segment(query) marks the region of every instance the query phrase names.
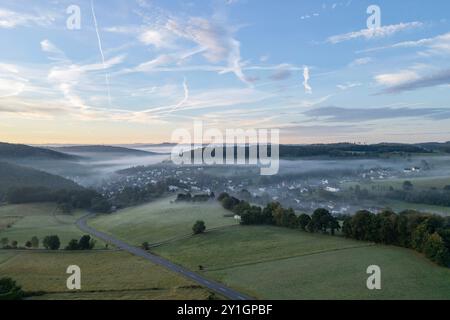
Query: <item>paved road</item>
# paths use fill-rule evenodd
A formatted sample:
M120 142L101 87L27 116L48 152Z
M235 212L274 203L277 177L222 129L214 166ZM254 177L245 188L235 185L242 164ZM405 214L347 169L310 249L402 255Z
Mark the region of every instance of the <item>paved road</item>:
M121 249L155 263L194 281L205 287L222 295L232 300L253 300L255 299L229 288L219 283L209 280L198 274L173 263L168 260L152 254L142 249L130 245L105 233L99 231L87 225L87 221L91 215L87 215L80 219L76 223L77 227L86 232L104 241L112 244Z

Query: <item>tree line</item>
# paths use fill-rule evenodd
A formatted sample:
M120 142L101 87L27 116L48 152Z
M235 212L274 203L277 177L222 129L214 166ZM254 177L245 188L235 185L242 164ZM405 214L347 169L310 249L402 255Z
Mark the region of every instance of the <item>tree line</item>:
M299 228L306 231L313 232L330 233L334 235L336 231L340 229L339 221L327 210L322 208L315 210L311 216L304 214L297 216L295 212L292 208L285 208L278 202L271 202L263 208L259 206L252 205L248 202L244 200L240 200L226 193L221 193L218 198L224 208L231 211L236 215L240 216L242 225L272 225L294 229Z
M21 188L13 188L8 191L6 197L6 201L11 204L37 203L46 202L56 202L65 213L69 213L75 209L83 209L101 213L109 213L111 210L111 203L99 193L94 190L89 189L71 190L63 190L55 191L44 188L25 187Z
M450 267L450 218L445 218L435 215L422 213L410 210L404 211L398 214L390 210L385 210L376 214L366 210L362 210L351 216L344 218L342 230L344 236L354 239L404 247L413 249L424 254L431 260L441 265Z
M11 241L6 237L0 239L0 243L3 249L39 249L40 240L36 236L32 236L31 240L26 241L25 247L18 246L18 242L15 240ZM88 235L83 235L79 240L75 239L70 240L68 244L65 248L65 250L92 250L95 246L96 241ZM42 242L43 247L48 250L59 250L61 246L61 242L59 236L55 235L49 235L44 238Z
M171 178L167 178L154 184L149 183L142 187L137 187L126 186L117 194L110 200L114 206L118 209L136 205L154 200L159 198L165 195L168 191L170 186L174 186L181 187L179 181L175 179Z
M217 198L224 208L240 216L242 225L272 225L294 229L298 228L312 233L317 232L334 235L340 229L345 237L359 240L411 248L419 252L424 253L426 257L440 265L450 267L450 217L443 217L410 210L404 211L398 214L389 209L376 214L365 210L358 211L352 216L345 216L335 217L327 209L321 208L315 210L312 215L303 214L297 215L292 208L286 209L278 202L270 202L263 208L253 205L246 201L237 199L227 193L223 193Z

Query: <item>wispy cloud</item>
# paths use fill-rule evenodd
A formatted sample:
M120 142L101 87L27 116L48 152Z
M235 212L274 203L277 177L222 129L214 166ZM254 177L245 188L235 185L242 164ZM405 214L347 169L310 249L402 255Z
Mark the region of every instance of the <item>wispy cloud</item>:
M28 13L22 12L17 12L1 8L0 9L0 28L5 28L10 29L15 28L21 26L33 26L31 25L40 26L47 26L51 24L55 19L55 17L49 14L47 15L36 15Z
M432 87L446 85L450 85L450 69L446 69L427 75L410 77L410 79L407 77L399 83L395 84L396 82L394 81L392 86L389 87L380 92L380 94L389 94L398 93Z
M359 52L370 52L389 49L404 48L425 48L427 49L420 53L423 55L446 54L450 54L450 32L435 37L419 39L420 40L399 42L392 45L367 49Z
M388 86L395 86L410 82L419 79L419 75L415 71L411 70L407 69L409 70L404 70L394 73L380 74L375 76L375 79L378 84Z
M369 39L376 38L381 38L393 35L399 32L420 27L424 24L416 21L416 22L401 23L393 25L388 25L377 28L371 29L363 29L359 31L351 32L343 34L331 36L327 40L328 44L329 43L335 44L351 40L361 38Z
M94 24L95 29L97 38L99 51L101 55L102 63L105 70L105 79L107 88L107 92L109 105L111 107L112 103L110 85L109 75L107 71L106 70L105 57L103 52L102 43L96 16L95 11L94 4L94 0L91 0L91 8Z
M362 85L361 83L352 83L348 82L344 84L337 85L337 89L338 88L344 91L348 90L352 88L358 87Z
M350 67L353 67L365 65L370 63L374 60L370 57L363 57L365 58L360 58L356 59L349 64Z
M388 119L403 118L414 118L412 117L421 118L426 117L430 119L450 119L450 108L411 108L407 107L397 108L388 107L372 108L353 108L331 107L322 107L304 112L304 115L314 118L319 118L323 121L330 122L346 122L351 123L356 122Z
M41 48L41 50L49 54L49 59L62 62L67 61L68 61L68 59L63 51L60 49L49 40L45 39L40 42Z
M306 65L303 70L303 80L304 78L303 84L305 92L305 93L310 94L312 94L312 88L309 83L310 78L310 74L309 69Z
M243 83L250 84L249 80L243 71L244 64L241 57L241 43L236 39L235 34L238 28L230 26L223 16L219 19L214 16L208 19L194 16L180 18L148 3L143 7L146 11L140 14L144 18L145 25L138 27L111 27L104 29L110 32L129 33L135 34L136 38L142 43L155 49L159 52L158 56L133 68L129 68L127 72L154 72L157 67L165 66L168 71L173 70L180 66L190 68L184 63L191 58L198 55L202 56L209 65L202 66L202 70L216 72L221 74L232 73ZM151 19L145 14L151 10Z

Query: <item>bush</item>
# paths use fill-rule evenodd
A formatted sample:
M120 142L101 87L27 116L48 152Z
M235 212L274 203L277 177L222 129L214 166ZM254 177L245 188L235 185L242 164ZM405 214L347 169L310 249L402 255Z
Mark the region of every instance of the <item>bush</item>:
M39 246L39 239L35 236L33 236L31 240L32 247L34 248L38 248Z
M74 239L72 239L66 247L65 250L77 250L79 249L78 240Z
M46 236L44 239L43 244L46 249L51 250L58 250L60 247L60 240L58 236L56 235L52 235L50 236Z
M83 235L78 242L76 239L72 239L66 247L65 249L68 250L91 250L94 248L95 244L95 240L93 239L88 235Z
M200 234L205 232L206 228L204 221L198 220L194 225L192 229L195 235L196 234Z
M17 285L15 281L10 278L1 278L0 281L0 300L19 300L23 298L24 294L20 286Z

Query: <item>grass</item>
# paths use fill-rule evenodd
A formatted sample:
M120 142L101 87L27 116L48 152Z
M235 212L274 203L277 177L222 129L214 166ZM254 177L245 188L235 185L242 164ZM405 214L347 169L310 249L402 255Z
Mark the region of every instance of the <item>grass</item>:
M363 182L359 183L355 182L344 184L346 188L354 187L358 185L369 190L372 190L372 186L375 187L376 192L378 188L381 191L388 191L390 186L400 191L403 187L403 183L410 180L416 189L423 190L429 190L432 188L442 189L446 186L450 185L450 177L405 177L400 179L396 179L376 180L368 182Z
M386 199L386 207L392 208L394 210L398 212L405 210L412 209L422 212L442 215L445 216L450 216L450 207L438 206L422 204L409 203L407 202Z
M8 205L0 207L0 238L7 238L11 241L18 241L19 246L24 246L26 241L30 240L33 236L37 236L40 241L40 248L43 248L43 239L49 235L58 235L61 242L61 248L64 248L71 239L79 239L84 233L75 226L75 221L86 213L82 211L76 211L71 214L64 215L56 209L56 205L51 203L46 203L42 204L32 204ZM101 240L97 240L96 248L103 248L105 244ZM6 224L6 228L1 226Z
M450 299L450 270L433 264L420 255L411 250L394 247L382 246L336 237L266 226L254 226L248 227L238 226L224 230L220 230L181 241L177 241L154 249L156 253L197 271L199 265L203 265L205 275L218 280L236 289L258 298L275 299ZM382 271L382 291L371 291L366 288L366 267L374 264L380 266Z
M327 252L282 260L266 262L249 266L230 268L207 273L208 275L245 292L252 293L261 298L274 299L438 299L450 299L450 270L435 265L409 250L399 248L382 246L369 247ZM366 283L367 277L366 270L368 266L374 264L381 267L381 275L382 289L373 291L366 289Z
M397 190L402 190L404 181L410 181L413 183L415 190L429 190L432 188L436 188L441 191L445 186L450 185L450 177L413 177L413 178L381 180L376 180L371 182L359 183L355 182L344 184L345 189L359 185L364 188L377 195L382 196L389 191L389 187L392 187ZM438 214L446 216L450 215L450 207L432 205L412 203L385 198L378 201L378 204L382 204L384 207L388 207L394 210L399 211L411 209L423 212Z
M11 251L0 250L0 275L14 278L22 286L25 291L31 292L44 291L45 295L34 297L38 299L206 299L210 294L206 289L196 286L193 282L166 270L143 259L124 252L114 251L66 252ZM66 270L69 265L78 265L81 269L81 291L69 291L66 287L67 274Z
M332 250L337 250L370 245L366 243L347 239L340 237L334 237L318 234L314 234L283 228L268 226L235 226L235 227L214 231L208 234L199 235L183 241L178 241L155 248L153 251L187 267L196 270L200 264L208 270L212 270L232 267L241 265L254 264L264 261L278 260L296 256Z
M119 238L135 245L139 245L146 241L150 243L156 243L169 240L178 237L192 234L192 227L197 220L202 220L205 222L207 229L235 225L236 221L232 218L223 217L230 212L222 208L217 202L197 203L170 203L174 198L167 198L151 203L126 209L113 214L99 216L89 221L90 225L104 232L112 234Z

